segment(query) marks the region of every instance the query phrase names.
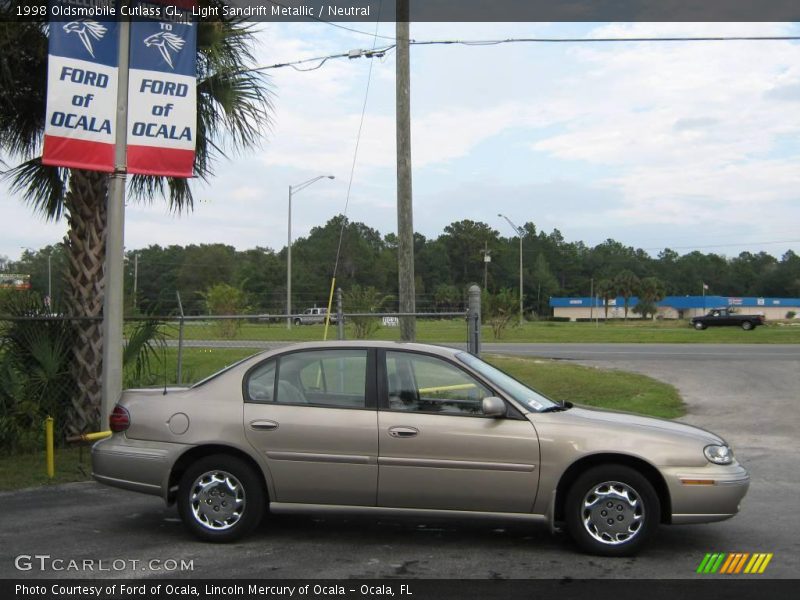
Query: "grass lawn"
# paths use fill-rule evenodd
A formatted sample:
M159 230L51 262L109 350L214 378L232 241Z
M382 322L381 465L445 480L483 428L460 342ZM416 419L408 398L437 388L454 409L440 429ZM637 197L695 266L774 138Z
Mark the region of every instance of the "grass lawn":
M91 471L90 456L90 448L86 446L55 449L55 475L53 479L48 479L46 471L46 460L44 450L39 453L4 455L0 459L0 491L19 489L37 486L58 484L89 479Z
M602 323L552 322L542 321L510 326L496 340L489 326L482 327L483 342L603 343L800 343L800 323L773 323L748 332L736 327L718 327L700 331L693 330L686 321L642 321L632 320ZM287 330L284 324L243 322L233 337L224 338L217 323L195 321L186 323L184 337L188 340L220 339L270 341L317 341L323 339L324 325L303 325ZM439 320L417 319L417 339L421 342L466 342L466 323L459 319ZM398 340L400 333L398 327L380 327L370 339ZM177 339L177 326L167 325L166 332L171 339ZM330 326L327 339L336 339L336 327ZM346 339L354 339L352 328L346 327Z
M503 356L484 356L484 359L553 399L570 401L579 404L638 413L663 418L674 418L685 414L685 407L677 389L670 385L646 376L622 371L606 370L557 361Z
M684 406L680 396L674 387L642 375L618 371L608 371L555 361L501 356L486 356L488 361L554 399L672 419L685 413ZM47 477L44 452L28 454L6 455L0 457L0 491L84 480L88 479L91 471L89 447L85 445L56 450L56 477L50 481ZM197 381L238 360L254 353L253 349L206 349L190 348L184 350L184 382ZM168 382L175 383L177 349L169 348L165 353ZM164 382L163 370L154 378L159 382Z

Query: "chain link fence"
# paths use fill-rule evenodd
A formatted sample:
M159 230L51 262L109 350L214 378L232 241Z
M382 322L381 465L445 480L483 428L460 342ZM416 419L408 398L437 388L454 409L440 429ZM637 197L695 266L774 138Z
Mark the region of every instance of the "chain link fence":
M480 353L480 290L476 287L470 294L469 309L460 311L407 313L360 311L345 312L341 292L337 291L336 310L328 317L323 309L310 309L298 314L190 315L141 316L126 318L124 323L123 388L193 384L229 364L258 352L302 341L349 340L365 339L399 341L401 319L417 318L417 340L461 346L476 354ZM44 434L42 424L47 415L56 418L58 440L86 429L74 423L94 421L92 403L86 395L87 382L78 382L77 362L86 360L86 346L95 346L86 336L87 331L99 332L100 317L77 318L39 312L20 316L0 315L0 448L26 450L41 447ZM98 338L95 350L98 361L101 346ZM88 386L99 388L100 381L92 381Z

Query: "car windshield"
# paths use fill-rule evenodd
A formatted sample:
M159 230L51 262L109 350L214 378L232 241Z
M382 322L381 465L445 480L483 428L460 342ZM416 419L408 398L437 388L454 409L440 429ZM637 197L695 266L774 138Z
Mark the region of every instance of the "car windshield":
M531 410L539 412L561 406L561 404L554 401L534 390L497 368L468 353L463 352L456 355L456 358L482 375L492 384L496 386L520 403Z

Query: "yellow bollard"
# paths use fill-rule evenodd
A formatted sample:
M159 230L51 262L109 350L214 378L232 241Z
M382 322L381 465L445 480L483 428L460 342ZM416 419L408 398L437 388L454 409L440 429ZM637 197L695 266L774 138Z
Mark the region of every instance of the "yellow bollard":
M54 419L51 417L47 417L45 421L46 447L46 464L48 477L52 479L54 476L55 471L54 466Z
M330 320L330 314L331 312L334 293L335 283L335 277L333 277L332 280L329 297L329 302L328 302L326 315L324 323L324 330L323 341L327 341L327 337Z
M79 442L90 442L99 440L107 438L112 435L112 431L101 431L103 432L88 433L80 434L72 436L67 437L66 441L70 443Z

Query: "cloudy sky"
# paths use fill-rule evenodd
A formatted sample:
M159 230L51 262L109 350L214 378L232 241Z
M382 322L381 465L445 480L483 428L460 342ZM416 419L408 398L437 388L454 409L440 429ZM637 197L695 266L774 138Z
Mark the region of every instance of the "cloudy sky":
M567 240L582 240L591 246L610 238L656 253L666 246L683 253L698 249L726 254L764 250L778 256L790 248L800 253L800 43L787 41L739 42L572 44L509 44L490 46L418 46L411 48L412 144L415 230L435 238L452 220L482 220L509 237L511 227L496 216L500 211L519 224L530 221L548 232L557 227ZM322 180L294 197L293 234L296 239L344 209L369 67L368 58L331 60L319 69L302 73L289 68L269 70L275 97L274 122L261 148L219 165L217 178L196 188L197 206L192 214L172 216L163 202L127 206L125 241L128 250L154 244L228 243L240 249L263 246L279 249L286 244L288 187L320 174L335 174L335 181ZM347 216L387 233L395 230L394 52L373 62L372 80ZM418 40L553 37L800 35L799 24L648 24L440 23L411 25L411 37ZM266 24L260 24L258 58L265 65L372 47L372 38L321 23ZM61 240L65 225L42 222L0 183L0 215L4 224L0 253L15 259L24 247L38 247ZM377 32L393 37L394 23L381 23ZM352 27L371 32L374 26L362 22Z

